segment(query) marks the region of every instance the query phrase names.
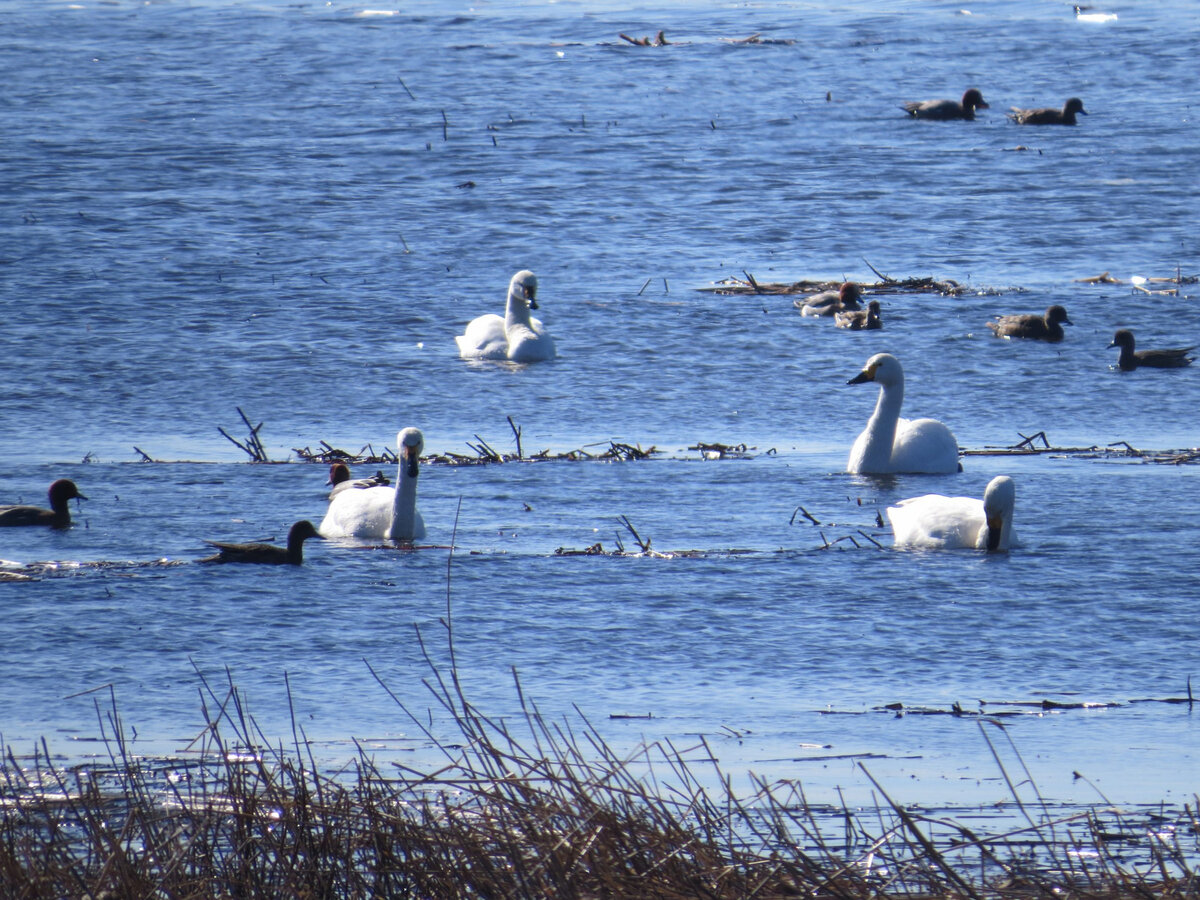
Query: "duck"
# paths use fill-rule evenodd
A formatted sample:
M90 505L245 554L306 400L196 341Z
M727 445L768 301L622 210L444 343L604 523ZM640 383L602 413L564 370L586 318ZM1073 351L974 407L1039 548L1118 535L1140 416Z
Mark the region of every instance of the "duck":
M961 102L947 99L905 102L901 107L913 118L932 120L974 120L975 110L990 108L977 88L970 88L963 94Z
M424 446L422 431L414 427L406 427L397 434L398 462L397 487L379 486L341 492L332 498L318 531L325 538L369 538L411 541L423 538L426 532L422 516L416 508L417 484L420 456Z
M1064 337L1063 325L1073 325L1064 307L1056 304L1047 308L1043 316L1032 314L1020 314L996 316L994 321L986 322L987 326L997 338L1021 338L1039 340L1054 343L1062 341Z
M793 305L801 311L801 315L807 317L819 317L832 316L841 311L860 310L861 288L853 282L843 282L837 291L826 291L794 300Z
M0 527L19 526L45 526L63 530L71 525L69 501L77 498L83 500L89 499L79 492L74 482L69 479L58 479L51 483L48 490L49 509L28 505L14 505L0 506Z
M530 309L539 309L536 297L538 286L537 276L531 270L521 270L512 277L509 287L505 315L487 314L477 317L468 324L464 334L455 337L462 359L506 360L524 363L552 359L557 355L553 337L548 333L540 320L530 315Z
M904 394L904 375L900 361L890 354L880 353L869 358L861 372L846 383L855 384L874 382L880 386L877 403L864 431L856 439L850 452L846 472L853 474L883 474L902 473L938 474L960 472L957 440L946 424L931 418L908 420L899 416Z
M1008 117L1018 124L1027 125L1046 125L1050 124L1069 125L1077 125L1076 114L1088 115L1079 97L1072 97L1067 100L1062 109L1050 108L1024 109L1016 107L1012 107Z
M893 532L895 547L910 549L977 549L1003 553L1016 544L1012 526L1015 498L1015 484L1009 476L1001 475L993 478L987 486L982 500L972 497L952 497L930 494L903 500L886 510Z
M286 548L266 543L235 543L205 540L204 542L218 549L217 554L197 560L203 563L240 563L301 565L303 560L303 544L306 539L321 537L312 522L308 520L299 520L289 528Z
M333 485L328 497L331 499L342 491L380 486L386 486L391 483L381 471L377 471L374 476L358 479L351 479L349 466L343 462L336 462L330 465L328 485Z
M1132 371L1142 366L1156 368L1176 368L1190 365L1194 358L1188 355L1196 346L1191 346L1183 348L1136 351L1134 335L1129 329L1120 329L1115 332L1114 337L1108 348L1119 347L1118 367L1123 371Z
M838 312L835 316L835 323L836 327L854 330L872 330L881 329L882 325L880 317L880 303L876 300L870 300L866 310L853 310Z

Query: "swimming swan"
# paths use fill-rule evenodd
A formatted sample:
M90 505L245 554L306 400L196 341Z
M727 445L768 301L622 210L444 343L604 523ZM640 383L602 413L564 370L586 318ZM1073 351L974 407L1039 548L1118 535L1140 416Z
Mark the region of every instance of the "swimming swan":
M538 283L536 275L527 269L514 274L509 286L505 318L495 314L486 314L470 321L463 335L455 336L461 357L465 359L509 360L516 362L529 362L550 359L556 356L555 342L540 320L530 315L530 309L538 309L536 298Z
M397 442L399 458L397 488L382 486L343 491L332 498L319 530L320 535L327 538L346 537L372 538L411 541L425 537L425 528L421 514L415 509L420 455L423 449L423 435L419 429L409 426L398 433Z
M899 417L904 391L903 370L898 360L890 354L880 353L871 357L860 374L846 383L851 384L874 382L879 384L880 390L876 406L864 430L855 441L850 453L846 471L852 474L935 473L951 473L960 471L957 442L951 431L941 422L930 418L910 420Z
M1016 543L1012 528L1015 494L1014 482L1007 476L997 476L988 484L982 501L971 497L949 497L933 494L906 499L887 509L887 515L892 526L895 546L899 548L928 549L984 549L990 552L1006 551Z

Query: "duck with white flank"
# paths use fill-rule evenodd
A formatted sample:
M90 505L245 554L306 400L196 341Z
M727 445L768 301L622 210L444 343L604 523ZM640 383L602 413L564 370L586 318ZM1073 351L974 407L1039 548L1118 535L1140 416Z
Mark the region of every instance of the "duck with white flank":
M68 528L71 523L69 503L71 499L89 499L79 492L74 482L68 479L58 479L50 485L48 491L49 509L28 505L16 505L0 506L0 527L35 526L45 526L53 528Z
M344 490L360 489L379 486L386 486L391 483L381 471L377 471L375 475L367 478L351 479L349 466L343 462L336 462L330 465L329 478L325 485L332 486L329 496L330 499Z
M1118 367L1123 371L1133 371L1140 367L1163 368L1178 368L1190 365L1194 358L1188 355L1196 346L1182 348L1142 350L1135 350L1135 341L1133 333L1127 329L1120 329L1115 334L1108 348L1119 347Z
M420 469L420 456L424 446L421 430L409 426L398 433L397 438L399 463L396 487L381 486L340 492L331 499L318 532L326 538L350 537L412 541L425 537L425 528L422 516L416 508L417 483Z
M813 317L835 316L838 312L860 310L861 288L857 284L850 282L843 282L837 291L826 291L793 300L793 305L801 311L802 316Z
M853 474L928 473L929 474L960 472L957 439L945 424L932 418L908 420L899 416L904 396L904 373L899 361L891 354L881 353L870 357L861 373L847 384L877 383L880 387L877 403L865 429L853 443L846 471Z
M219 550L216 554L197 560L203 563L221 563L282 564L301 565L303 561L303 542L309 538L321 538L314 526L309 520L301 520L292 525L289 530L286 548L266 543L236 543L213 541L204 541Z
M1015 500L1015 485L1009 476L996 476L987 486L982 501L972 497L950 497L933 494L903 500L886 511L893 530L894 544L897 548L924 549L978 549L1002 553L1015 544L1012 523Z
M530 314L530 309L538 309L537 299L538 279L532 271L522 270L514 275L509 286L505 316L487 314L477 317L468 324L464 334L455 337L462 359L509 360L515 362L530 362L551 359L556 356L555 342L541 321Z
M912 117L920 119L945 121L954 120L974 120L976 109L985 109L990 108L977 88L970 88L963 94L961 102L948 99L905 102L901 107Z
M866 310L853 310L836 313L835 322L837 327L852 330L874 330L881 329L882 325L880 315L880 303L876 300L870 300Z
M1088 115L1080 98L1072 97L1066 101L1062 109L1049 108L1025 109L1013 107L1008 117L1018 124L1027 125L1046 125L1050 124L1067 125L1077 125L1076 114Z
M992 321L985 323L996 337L1040 340L1048 342L1061 342L1064 337L1063 325L1073 325L1062 305L1053 305L1048 308L1043 316L1032 314L1021 314L998 316Z

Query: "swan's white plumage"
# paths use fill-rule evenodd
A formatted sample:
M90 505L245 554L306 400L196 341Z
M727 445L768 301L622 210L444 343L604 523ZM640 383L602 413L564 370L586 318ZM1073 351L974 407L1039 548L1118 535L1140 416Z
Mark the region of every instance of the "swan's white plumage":
M984 549L994 551L1005 551L1016 544L1012 524L1015 501L1015 485L1008 476L996 476L988 485L982 500L969 497L950 497L932 494L906 499L886 510L892 528L896 547L920 549Z
M425 537L425 527L422 516L416 508L416 493L420 455L423 448L423 436L419 429L410 427L403 430L397 436L399 462L396 487L370 487L339 492L331 498L326 514L318 530L321 536L329 538L350 537L401 540L416 540Z
M848 459L847 472L857 474L924 473L931 474L953 473L960 470L957 441L952 432L942 422L929 418L909 420L899 416L904 394L904 374L899 361L890 354L882 353L871 357L860 374L847 383L852 384L874 382L881 386L876 407L864 430L854 442Z
M486 314L471 321L467 326L464 334L455 336L461 358L474 359L509 360L516 362L531 362L555 358L556 350L553 338L546 330L542 322L531 315L530 309L537 309L536 297L538 282L535 274L527 269L514 274L510 283L504 317L494 314Z

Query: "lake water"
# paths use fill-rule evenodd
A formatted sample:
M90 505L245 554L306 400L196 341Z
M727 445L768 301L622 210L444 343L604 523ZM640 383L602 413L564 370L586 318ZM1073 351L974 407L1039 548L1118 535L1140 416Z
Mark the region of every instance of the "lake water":
M299 721L325 761L352 757L355 739L413 762L428 746L367 665L413 710L431 705L417 628L438 665L448 665L443 619L452 617L457 666L470 698L497 718L519 712L512 671L548 717L586 715L619 748L666 736L686 747L702 734L726 772L800 781L814 801L870 802L860 761L902 802L967 807L1010 798L975 716L894 714L883 705L1030 713L1016 702L1117 703L1001 719L1041 790L1054 803L1183 804L1196 790L1198 727L1191 705L1133 701L1184 697L1200 668L1197 468L1104 454L966 455L962 474L874 479L843 474L848 450L875 403L875 387L845 385L873 352L894 352L907 370L906 411L945 420L967 451L1010 446L1039 431L1056 447L1193 448L1200 370L1116 372L1114 329L1132 327L1144 347L1200 342L1196 283L1173 295L1139 292L1129 280L1198 273L1198 18L1190 2L1113 4L1109 21L1077 19L1069 3L649 3L406 2L400 9L352 3L0 2L0 305L7 357L0 375L0 500L42 503L50 480L70 476L87 496L70 531L5 529L0 554L36 580L0 585L0 740L25 756L42 736L63 760L94 755L112 695L140 753L175 753L202 729L201 678L237 684L267 736L291 735L286 677ZM660 450L652 459L426 466L419 482L428 543L414 550L310 541L302 568L194 566L205 540L282 540L292 521L324 515L326 467L296 463L296 447L393 448L400 427L419 425L430 453L468 453L478 436L503 453L516 451L508 416L522 429L523 451L605 450L613 440ZM896 499L931 492L975 495L1000 472L1016 479L1018 548L1009 554L895 552L875 516ZM788 295L726 295L704 290L725 278L878 280L871 267L898 279L932 276L972 286L965 296L882 291L884 330L853 334L798 315ZM541 315L558 341L558 359L525 367L462 362L452 339L473 316L502 310L508 278L521 267L539 273ZM996 341L983 325L993 314L1039 311L1063 303L1074 323L1061 345ZM904 100L959 96L975 85L992 105L973 122L913 122L898 108ZM1057 106L1078 95L1089 112L1075 128L1021 128L1004 118L1009 106ZM217 429L245 438L239 407L255 422L274 465L253 465ZM557 550L637 548L621 516L669 557L557 554ZM748 446L740 458L701 459L698 441ZM641 48L619 38L662 31L671 45ZM1107 270L1122 284L1080 283Z

